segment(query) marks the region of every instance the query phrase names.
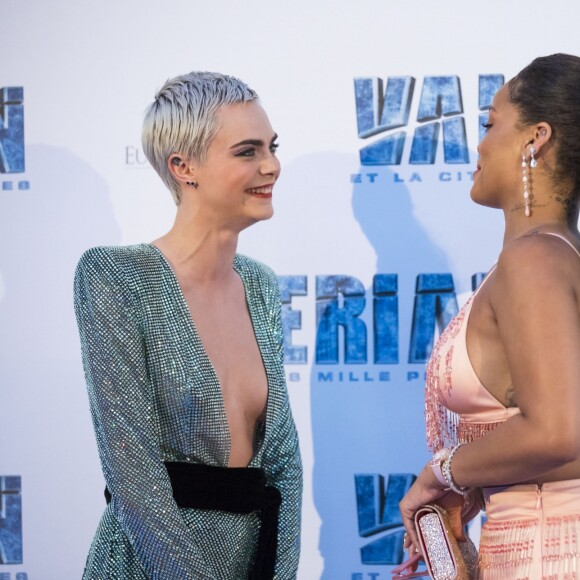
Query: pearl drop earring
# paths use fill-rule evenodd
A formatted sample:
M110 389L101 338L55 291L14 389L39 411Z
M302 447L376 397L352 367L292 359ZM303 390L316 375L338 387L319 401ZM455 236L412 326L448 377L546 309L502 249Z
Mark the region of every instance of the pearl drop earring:
M531 158L530 161L530 167L531 169L535 169L537 166L537 161L535 157L535 155L536 151L534 146L531 146L530 150L530 154Z
M522 174L524 205L524 212L526 217L531 217L531 207L530 192L528 188L528 177L526 157L525 154L522 154L522 160L521 164L522 168Z

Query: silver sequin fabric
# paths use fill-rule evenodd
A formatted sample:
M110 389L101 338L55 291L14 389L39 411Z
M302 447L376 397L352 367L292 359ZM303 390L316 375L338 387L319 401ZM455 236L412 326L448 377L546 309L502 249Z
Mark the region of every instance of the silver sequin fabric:
M75 305L90 405L104 477L113 499L105 509L91 547L83 576L84 580L134 580L247 579L254 559L259 529L259 514L234 514L221 511L179 508L173 500L171 485L162 461L180 461L227 467L230 439L221 388L216 373L204 350L175 275L160 251L150 243L121 247L91 248L80 258L75 277ZM299 556L302 470L297 436L289 405L282 359L282 334L279 289L275 275L269 268L247 257L236 255L233 267L243 281L247 303L267 375L268 387L266 420L257 429L254 456L249 466L264 468L269 485L277 487L282 494L275 579L295 579Z

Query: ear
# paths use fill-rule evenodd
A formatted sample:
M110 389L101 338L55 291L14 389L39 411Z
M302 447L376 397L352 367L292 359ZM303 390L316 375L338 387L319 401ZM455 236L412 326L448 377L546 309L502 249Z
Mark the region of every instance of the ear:
M536 156L541 156L541 150L547 146L550 141L552 134L552 127L546 122L540 122L530 128L532 131L532 139L527 143L526 150L526 156L530 155L530 147L534 147Z
M184 185L188 182L195 181L195 169L189 161L179 154L175 153L170 156L167 161L167 165L170 172L176 180Z

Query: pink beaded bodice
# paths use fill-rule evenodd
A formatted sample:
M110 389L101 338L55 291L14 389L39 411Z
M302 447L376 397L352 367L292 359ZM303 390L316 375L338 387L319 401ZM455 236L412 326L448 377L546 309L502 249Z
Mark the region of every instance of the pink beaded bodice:
M469 442L482 436L515 414L519 413L519 408L506 408L484 387L472 366L467 349L466 333L471 307L479 289L470 298L440 336L434 348L427 366L425 406L427 440L429 447L432 451L461 442Z

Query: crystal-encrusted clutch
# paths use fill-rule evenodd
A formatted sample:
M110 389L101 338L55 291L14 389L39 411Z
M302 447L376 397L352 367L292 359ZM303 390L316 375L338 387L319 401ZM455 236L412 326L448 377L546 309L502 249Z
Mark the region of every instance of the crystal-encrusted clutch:
M415 513L415 526L429 575L434 580L473 580L477 578L478 558L477 549L469 537L466 542L458 542L451 530L447 511L435 504L430 504L422 507Z

